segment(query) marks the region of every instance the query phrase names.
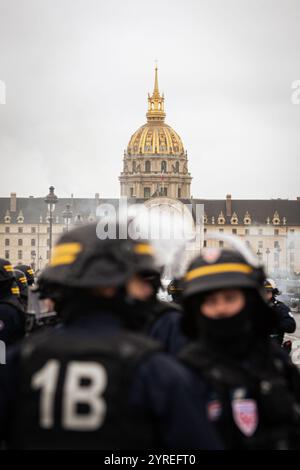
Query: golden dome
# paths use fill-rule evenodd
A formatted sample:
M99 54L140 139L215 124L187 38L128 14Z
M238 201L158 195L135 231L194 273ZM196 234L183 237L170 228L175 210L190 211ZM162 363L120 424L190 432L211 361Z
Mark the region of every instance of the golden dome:
M170 155L179 156L184 154L184 148L180 137L171 127L164 122L165 117L164 106L164 95L160 95L158 87L157 66L155 69L155 79L154 90L152 96L148 95L148 102L147 123L139 128L132 136L128 145L127 150L127 155L145 155L149 156L154 155Z

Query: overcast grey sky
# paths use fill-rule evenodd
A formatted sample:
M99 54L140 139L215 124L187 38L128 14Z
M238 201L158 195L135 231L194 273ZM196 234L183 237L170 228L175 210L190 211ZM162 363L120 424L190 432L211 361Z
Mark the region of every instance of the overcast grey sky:
M192 193L194 197L219 198L230 192L236 198L300 197L299 171L300 151L300 105L291 104L292 82L300 78L300 0L26 0L0 0L0 79L6 83L6 105L0 104L0 196L8 196L12 190L23 196L47 194L49 185L55 185L57 196L93 197L97 191L102 196L118 197L119 193L118 176L122 167L123 152L133 132L146 121L147 93L153 89L154 61L158 60L160 90L165 93L167 122L179 133L188 152L190 170L193 176Z

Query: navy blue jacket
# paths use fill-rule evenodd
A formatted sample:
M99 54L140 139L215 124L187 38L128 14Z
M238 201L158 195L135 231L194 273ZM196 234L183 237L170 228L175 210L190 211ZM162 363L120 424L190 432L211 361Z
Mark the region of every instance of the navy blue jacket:
M161 315L154 323L150 329L149 336L156 340L160 341L163 344L165 351L173 355L175 355L181 351L189 342L189 338L184 335L181 328L181 323L182 313L177 310L169 311Z
M25 334L25 313L12 304L0 300L0 341L2 341L8 346L23 338Z
M218 449L222 447L207 418L205 405L206 401L205 395L205 388L197 376L166 354L159 352L155 352L137 366L136 374L131 386L129 401L133 413L148 414L157 424L158 437L162 448ZM15 347L8 354L7 365L0 367L0 439L5 439L8 425L14 410L18 387L18 381L20 374L20 347ZM102 335L112 335L122 328L121 324L118 318L110 314L98 313L96 314L83 316L79 318L70 325L59 327L65 329L66 339L69 334L80 335L98 332L100 341Z
M272 303L270 304L276 316L277 324L276 329L275 327L271 334L281 345L284 338L284 333L294 333L296 329L296 322L288 306L281 302L274 299Z

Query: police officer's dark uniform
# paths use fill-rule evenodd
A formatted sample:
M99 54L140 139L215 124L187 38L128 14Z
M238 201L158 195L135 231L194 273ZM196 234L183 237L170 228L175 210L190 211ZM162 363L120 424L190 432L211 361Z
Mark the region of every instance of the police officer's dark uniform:
M4 259L0 259L0 341L4 342L7 347L19 340L22 339L25 333L25 316L23 308L19 300L19 295L20 293L14 276L13 267L10 262Z
M163 344L165 351L171 354L175 355L187 345L189 341L189 339L184 333L181 326L182 314L181 306L173 302L166 302L158 300L153 309L154 317L148 330L149 336Z
M277 300L276 296L280 294L277 288L271 281L267 279L264 284L265 291L271 291L273 295L269 303L270 307L273 309L277 319L276 327L272 329L271 333L271 337L281 346L283 345L284 337L285 333L294 333L296 329L296 322L288 306L282 302Z
M224 249L215 259L205 258L205 254L196 258L191 264L185 277L183 300L185 308L184 326L190 337L196 341L178 355L182 361L197 373L207 388L207 412L209 417L228 449L300 449L300 377L297 369L282 350L269 339L269 325L275 320L273 313L263 299L263 273L261 268L256 268L248 263L240 254ZM246 304L240 313L230 318L211 319L200 313L201 304L207 293L225 288L242 289L246 298Z
M50 265L40 277L41 288L55 300L56 307L64 323L59 329L33 334L23 342L21 348L11 353L6 366L0 370L0 435L12 448L31 448L122 449L163 447L174 448L219 448L220 444L206 419L204 403L199 400L195 409L195 399L201 392L201 384L198 378L176 362L160 352L158 344L135 332L134 328L140 329L138 317L142 312L143 303L127 297L125 284L135 273L143 257L145 270L155 270L149 243L127 240L99 240L96 236L96 225L76 229L62 236L54 251ZM95 291L100 287L117 287L117 295L111 298L99 297Z
M19 293L19 298L22 305L25 311L26 311L28 302L28 286L27 279L24 273L18 269L14 268L14 272L16 283L19 289L20 295Z

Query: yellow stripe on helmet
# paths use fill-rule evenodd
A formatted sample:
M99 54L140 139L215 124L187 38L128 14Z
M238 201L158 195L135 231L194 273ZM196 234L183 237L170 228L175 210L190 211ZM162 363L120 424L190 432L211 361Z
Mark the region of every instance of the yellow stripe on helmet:
M20 290L19 287L12 287L11 290L12 293L18 295L20 294Z
M30 267L27 271L28 274L33 275L34 275L34 272Z
M64 243L56 246L53 251L53 255L50 262L49 266L53 267L61 265L72 264L75 260L76 259L78 254L82 251L82 246L80 243L74 242L72 243Z
M232 273L232 272L248 274L254 271L251 266L241 263L224 263L222 264L218 264L207 266L199 267L192 270L187 273L185 277L185 281L190 281L196 278L222 273Z
M19 280L21 283L26 284L27 282L27 280L25 276L24 277L20 277Z
M152 246L148 244L144 243L140 243L134 246L134 252L141 255L154 255L154 250Z
M4 271L11 272L13 271L13 266L10 264L6 265L5 265L2 267L6 270Z

